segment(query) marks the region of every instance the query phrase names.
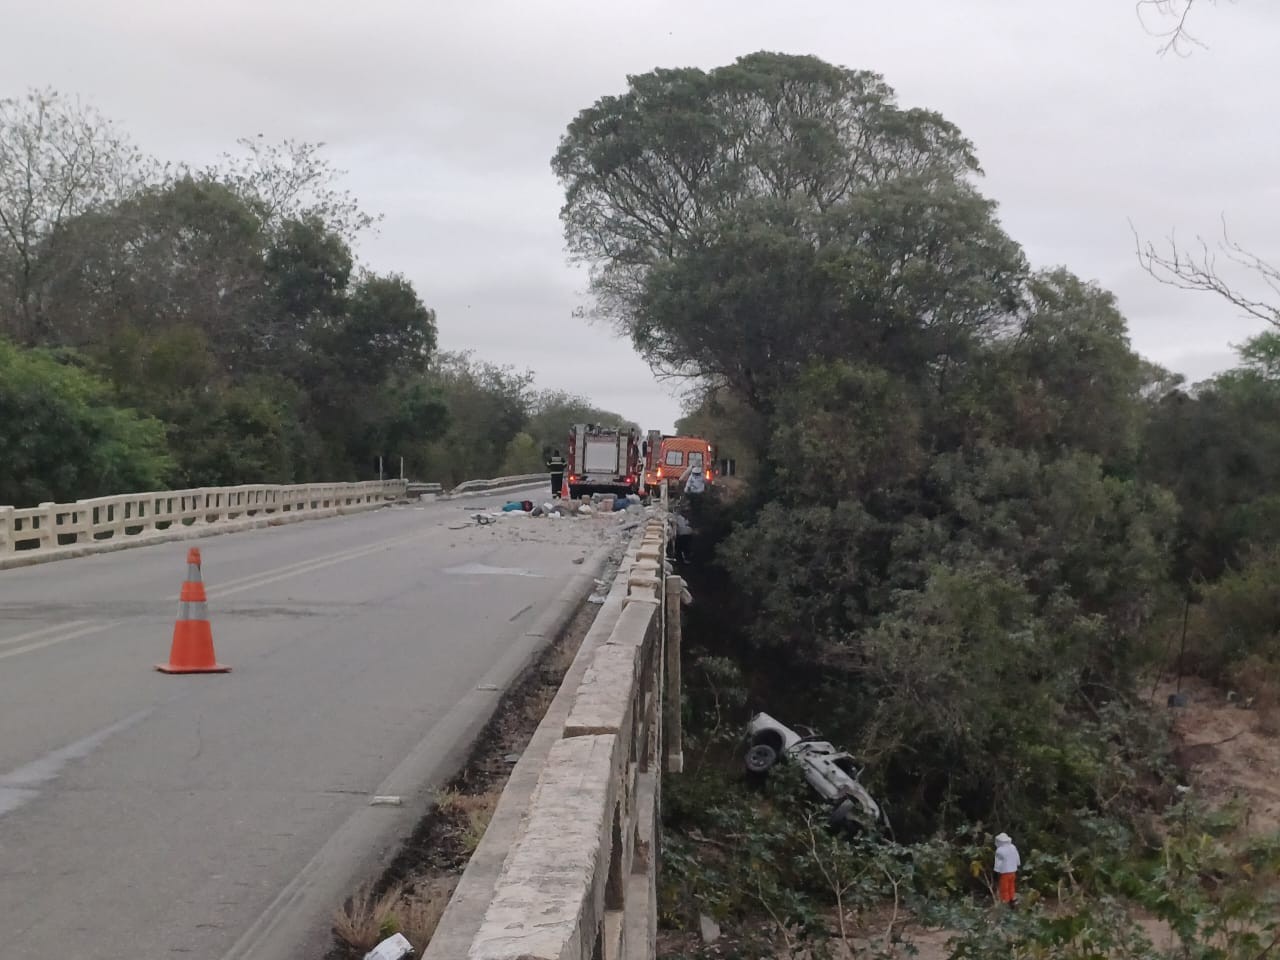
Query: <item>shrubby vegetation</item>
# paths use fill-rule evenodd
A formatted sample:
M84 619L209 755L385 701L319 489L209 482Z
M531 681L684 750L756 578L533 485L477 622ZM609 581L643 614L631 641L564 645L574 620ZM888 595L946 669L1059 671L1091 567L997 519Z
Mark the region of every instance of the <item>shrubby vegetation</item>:
M913 892L956 906L969 902L997 829L1011 828L1026 850L1046 851L1031 881L1057 898L1055 913L970 929L954 956L1101 956L1095 936L1136 937L1106 903L1141 903L1178 925L1184 943L1221 944L1186 956L1262 956L1208 933L1212 914L1240 901L1243 930L1260 931L1270 908L1246 883L1200 889L1235 854L1213 845L1206 827L1159 827L1180 796L1163 718L1149 704L1151 677L1174 666L1170 638L1185 617L1190 635L1182 667L1274 697L1279 660L1277 607L1280 338L1268 332L1243 347L1241 368L1193 388L1135 354L1113 296L1065 269L1032 267L977 187L979 163L963 133L933 111L901 108L881 77L808 58L758 53L716 70L654 70L580 113L552 162L565 187L564 225L569 245L591 268L598 307L658 370L691 378L707 397L689 420L731 442L754 467L750 485L734 500L705 496L694 513L713 566L698 573L699 605L714 609L693 622L688 717L695 772L668 787L668 921L696 922L691 910L768 926L766 956L798 931L830 930L835 884L815 861L830 842L809 829L792 791L750 799L736 780L735 735L753 708L815 726L868 762L867 781L890 806L900 845L827 849L867 910Z
M0 503L21 505L169 486L376 478L379 456L392 474L402 456L409 475L443 482L541 469L544 448L562 443L572 416L619 419L565 393L535 391L529 374L437 351L437 317L406 278L374 272L356 263L351 244L376 221L339 187L339 176L316 145L249 140L208 169L160 164L146 158L114 125L91 109L50 91L34 91L22 98L0 101Z

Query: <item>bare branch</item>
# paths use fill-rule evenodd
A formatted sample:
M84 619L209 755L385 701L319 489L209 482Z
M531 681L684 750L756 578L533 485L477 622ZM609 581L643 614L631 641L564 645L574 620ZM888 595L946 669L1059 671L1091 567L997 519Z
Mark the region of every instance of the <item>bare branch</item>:
M110 121L75 98L65 98L52 89L32 90L21 98L0 99L0 259L13 265L13 302L0 305L0 321L6 321L9 332L23 341L31 336L38 307L36 290L37 252L69 222L89 210L129 195L144 182L148 171L146 161Z
M1188 31L1188 20L1197 0L1136 0L1136 13L1147 33L1164 41L1157 50L1160 57L1172 52L1181 57L1190 56L1196 47L1203 49L1207 46ZM1147 13L1153 13L1165 24L1163 28L1152 28L1147 17Z
M1224 218L1222 239L1212 246L1200 236L1195 239L1198 249L1193 252L1180 248L1174 235L1170 235L1166 249L1160 249L1152 242L1142 240L1132 222L1137 257L1143 268L1159 282L1179 289L1213 293L1235 306L1245 315L1280 328L1280 300L1269 302L1246 294L1224 277L1219 268L1219 255L1259 279L1280 298L1280 268L1245 249L1231 237Z

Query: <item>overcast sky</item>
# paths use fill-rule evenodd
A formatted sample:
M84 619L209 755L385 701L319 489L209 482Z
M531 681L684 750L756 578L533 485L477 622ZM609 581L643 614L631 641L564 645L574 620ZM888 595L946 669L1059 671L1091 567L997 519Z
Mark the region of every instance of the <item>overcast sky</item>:
M627 342L570 315L584 300L585 277L566 264L558 215L561 196L548 162L569 119L600 96L624 90L626 75L664 66L714 67L759 49L805 54L882 73L906 105L938 109L974 141L986 172L983 191L999 202L1003 224L1037 266L1065 265L1117 293L1138 351L1197 380L1232 363L1231 347L1259 328L1213 298L1159 287L1136 264L1130 219L1145 236L1215 234L1225 213L1237 240L1279 263L1280 155L1280 2L1260 0L1198 4L1191 28L1208 46L1188 58L1155 56L1159 41L1143 32L1131 0L685 0L678 2L419 0L0 0L7 42L0 63L0 97L47 85L81 95L128 130L145 150L164 159L206 162L246 135L325 141L356 195L386 220L359 252L372 269L404 272L438 313L442 346L535 370L540 386L570 389L652 427L669 428L679 409L671 387L658 384Z

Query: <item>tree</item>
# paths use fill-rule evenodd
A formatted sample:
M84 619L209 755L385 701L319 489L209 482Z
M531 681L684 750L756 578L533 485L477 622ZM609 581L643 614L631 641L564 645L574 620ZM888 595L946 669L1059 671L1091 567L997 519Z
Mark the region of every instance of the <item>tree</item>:
M627 93L602 98L572 121L551 163L567 194L561 214L570 251L593 267L593 288L604 312L627 328L648 268L678 252L725 215L748 201L772 200L819 212L874 184L908 174L924 180L955 179L979 170L970 145L955 127L933 112L899 109L892 90L874 73L837 68L816 58L760 52L706 73L698 69L658 70L629 78Z
M620 426L639 429L638 423L619 414L595 407L587 398L563 391L552 390L539 393L533 397L527 423L523 430L533 438L538 455L545 459L553 450L558 449L564 452L570 427L577 423L590 423Z
M356 197L337 186L344 172L333 168L322 154L324 144L286 140L278 144L270 143L260 136L237 140L242 154L224 154L218 163L195 173L196 178L221 182L247 202L263 209L266 228L272 232L286 228L290 222L315 221L325 230L349 243L381 219L362 210Z
M173 466L166 451L164 426L160 422L112 405L110 387L85 371L62 363L46 351L22 350L0 340L0 503L31 507L45 501L68 501L123 492L163 489Z
M754 408L768 411L776 394L808 363L821 358L858 357L892 366L915 378L944 379L949 362L960 360L971 344L1000 334L1017 308L1025 266L1020 251L994 221L994 206L966 185L953 181L932 183L911 176L871 187L814 215L780 204L746 205L707 228L707 234L680 255L655 266L647 276L632 315L632 336L641 352L656 369L691 374L734 389Z
M722 385L704 389L689 396L686 401L684 415L675 422L676 434L704 438L713 444L717 459L733 459L737 476L750 477L758 472L760 455L767 443L759 438L767 433L767 422L743 401L739 395Z
M378 383L393 374L411 374L424 372L429 364L437 339L435 312L425 307L411 284L401 275L380 276L369 274L362 277L351 292L346 305L346 316L319 335L318 346L326 350L340 366L342 376L349 382Z
M354 266L353 254L342 236L328 229L320 218L311 217L304 220L287 220L280 227L266 253L264 265L271 296L284 319L283 330L294 336L305 336L312 325L340 314L344 308L344 299Z
M1113 295L1061 268L1032 275L1025 284L1026 305L1011 336L1000 339L978 362L955 379L970 378L971 382L952 384L956 390L970 392L969 408L976 416L956 418L969 440L980 437L1053 456L1074 449L1099 455L1110 468L1131 468L1138 453L1144 411L1143 394L1161 372L1145 363L1130 347L1126 324Z
M515 435L508 443L502 463L498 473L503 476L516 476L542 472L545 470L545 460L538 447L537 442L529 433L522 432Z
M39 292L43 249L66 223L100 206L130 196L146 178L147 162L126 137L96 111L50 89L30 91L22 98L0 100L0 267L4 268L6 293L0 304L0 333L6 332L20 343L32 344L43 339L45 332Z
M1280 542L1280 517L1273 508L1280 481L1280 372L1275 361L1280 335L1268 331L1239 348L1244 364L1188 391L1173 391L1154 404L1145 428L1142 474L1174 492L1181 506L1177 578L1182 584L1215 579L1227 569L1245 561L1252 550Z
M264 311L263 255L266 243L260 212L218 182L183 177L162 186L146 188L119 202L93 208L63 225L43 251L45 319L44 343L76 347L98 355L118 336L131 329L146 339L181 325L200 328L223 369L233 373L263 363L261 316Z
M436 357L426 379L438 393L448 412L448 427L445 433L430 443L424 455L425 471L432 479L451 484L480 477L496 476L506 456L510 442L523 430L528 418L532 381L532 374L475 360L467 353L445 353Z

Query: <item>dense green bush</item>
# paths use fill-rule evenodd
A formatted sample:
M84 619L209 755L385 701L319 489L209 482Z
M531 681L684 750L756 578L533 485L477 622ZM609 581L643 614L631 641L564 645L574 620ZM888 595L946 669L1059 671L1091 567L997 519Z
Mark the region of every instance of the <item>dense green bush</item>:
M46 501L62 501L126 491L164 488L172 473L173 464L166 450L164 424L113 404L110 387L90 373L42 351L23 351L0 339L0 503L31 507Z

